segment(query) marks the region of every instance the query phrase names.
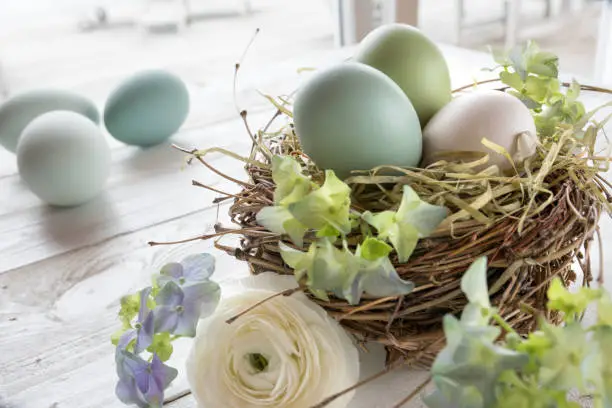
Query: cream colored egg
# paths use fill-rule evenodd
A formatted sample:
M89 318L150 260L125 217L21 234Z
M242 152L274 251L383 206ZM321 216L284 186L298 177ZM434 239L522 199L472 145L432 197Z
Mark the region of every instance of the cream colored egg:
M488 165L496 165L503 171L512 169L512 165L507 158L482 144L483 137L504 148L512 157L515 162L521 162L535 153L537 144L537 138L534 120L529 110L518 98L501 91L483 90L457 97L444 107L430 120L423 133L423 160L422 165L426 166L438 160L459 161L463 152L474 152L487 153L490 157Z

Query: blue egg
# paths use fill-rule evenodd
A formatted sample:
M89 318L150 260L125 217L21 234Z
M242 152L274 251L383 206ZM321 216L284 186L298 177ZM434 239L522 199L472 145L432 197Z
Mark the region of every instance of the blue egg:
M71 111L80 114L89 119L96 124L99 123L99 114L97 108L89 99L74 93L62 90L46 89L28 91L17 95L4 102L0 107L0 144L8 150L12 152L16 152L19 139L22 132L30 122L39 116L48 112L55 111Z
M180 78L168 72L160 70L152 70L138 73L129 78L119 85L111 94L106 103L104 110L104 122L107 130L114 138L127 144L145 147L158 144L166 140L179 129L184 122L189 112L189 94L186 86Z

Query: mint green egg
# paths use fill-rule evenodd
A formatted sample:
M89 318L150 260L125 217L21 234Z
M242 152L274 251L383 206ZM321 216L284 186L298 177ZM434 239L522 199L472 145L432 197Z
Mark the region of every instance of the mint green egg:
M189 112L189 95L185 84L180 78L168 72L160 70L153 70L138 73L127 79L116 88L109 97L104 108L104 122L107 130L114 138L127 144L145 147L155 145L164 141L177 131L184 122Z
M451 100L451 81L448 67L443 55L435 43L428 38L417 28L403 24L389 24L377 28L370 32L360 43L354 56L354 60L371 66L386 74L400 86L412 103L418 115L423 129L433 115Z
M369 170L380 165L388 165L413 167L418 165L422 154L422 137L419 119L410 101L396 83L379 71L366 65L352 62L340 64L316 73L298 92L295 99L293 113L295 130L304 152L322 169L332 169L341 178L348 177L353 170Z
M22 179L35 195L47 203L58 206L73 206L85 203L99 194L103 189L110 172L110 149L103 134L98 126L83 116L69 111L52 111L37 117L23 130L17 149L17 161L19 173Z
M45 113L57 110L72 111L82 115L95 123L99 123L99 113L92 101L80 95L68 91L47 89L45 90L35 90L19 94L9 99L0 106L0 144L8 150L12 152L16 151L18 142L23 129L35 118Z

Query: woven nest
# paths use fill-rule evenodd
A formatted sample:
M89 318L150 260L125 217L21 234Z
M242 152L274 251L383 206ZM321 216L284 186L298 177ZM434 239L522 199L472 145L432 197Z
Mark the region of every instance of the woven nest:
M544 316L553 323L561 323L561 315L546 311L546 291L552 278L557 275L567 284L589 285L593 278L589 253L600 216L610 202L609 185L600 176L601 169L589 162L589 149L577 145L569 129L542 143L536 155L512 176L502 176L474 170L482 160L467 164L437 163L427 168L395 169L403 174L396 176L381 176L382 168L346 179L352 190L352 206L359 211L378 211L397 208L403 184L409 184L424 201L448 207L452 215L430 237L422 239L407 263L400 263L392 252L391 259L401 278L415 282L415 290L408 295L380 299L364 296L359 305L350 305L344 300L330 296L330 301L321 300L303 291L360 340L379 342L387 347L389 360L406 359L416 365L428 367L445 343L441 323L446 313L460 314L467 301L460 289L460 278L474 260L484 255L489 258L488 280L492 302L516 331L524 335L535 329L539 319ZM234 198L230 211L231 220L240 226L231 230L219 228L217 236L232 233L240 235L240 247L217 246L239 259L247 261L253 274L270 271L282 274L293 274L293 270L284 264L279 253L279 240L292 247L289 238L265 230L256 221L256 215L265 206L273 205L274 183L271 176L268 155L262 154L262 144L269 153L295 156L315 181L322 181L322 174L301 151L293 127L289 124L280 131L268 134L266 129L255 138L253 151L246 167L250 180ZM356 232L347 239L355 245L361 238ZM305 247L316 238L306 235ZM281 108L275 117L283 116Z

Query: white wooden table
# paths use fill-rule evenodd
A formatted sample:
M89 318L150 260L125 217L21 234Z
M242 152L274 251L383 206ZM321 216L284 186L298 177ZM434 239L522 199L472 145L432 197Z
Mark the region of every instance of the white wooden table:
M114 396L115 377L113 349L109 339L118 326L116 314L120 297L147 285L152 268L181 253L209 249L218 256L217 280L225 281L246 275L246 266L210 248L211 242L198 242L195 246L149 247L146 242L182 239L210 231L219 214L222 221L226 220L227 207L218 208L212 204L215 193L190 185L193 178L227 190L235 188L199 166L183 168L183 156L166 145L144 150L122 145L109 139L113 147L113 169L106 193L89 204L74 209L56 209L45 206L23 186L17 173L14 156L4 151L0 153L0 399L0 407L23 408L116 408L123 406ZM192 110L187 123L172 141L181 145L199 147L222 146L244 154L250 147L232 98L232 76L230 72L205 87L189 84L192 92ZM274 94L291 92L301 80L295 69L304 66L322 66L340 61L351 54L350 48L301 56L299 60L279 61L263 71L246 72L240 77L238 99L240 107L250 110L249 119L253 128L262 125L274 111L255 93L255 88ZM388 375L360 390L351 408L389 407L423 380L423 373L404 370ZM462 85L481 75L479 68L492 65L489 56L471 51L444 46L444 52L453 73L453 85ZM221 156L215 156L214 165L235 176L243 177L240 164ZM363 356L367 362L362 370L365 375L383 367L381 350ZM172 408L193 408L197 405L189 395L166 405ZM179 376L167 397L184 394L187 389L184 377ZM608 219L602 223L605 242L612 242L612 228ZM602 101L590 98L591 104Z

